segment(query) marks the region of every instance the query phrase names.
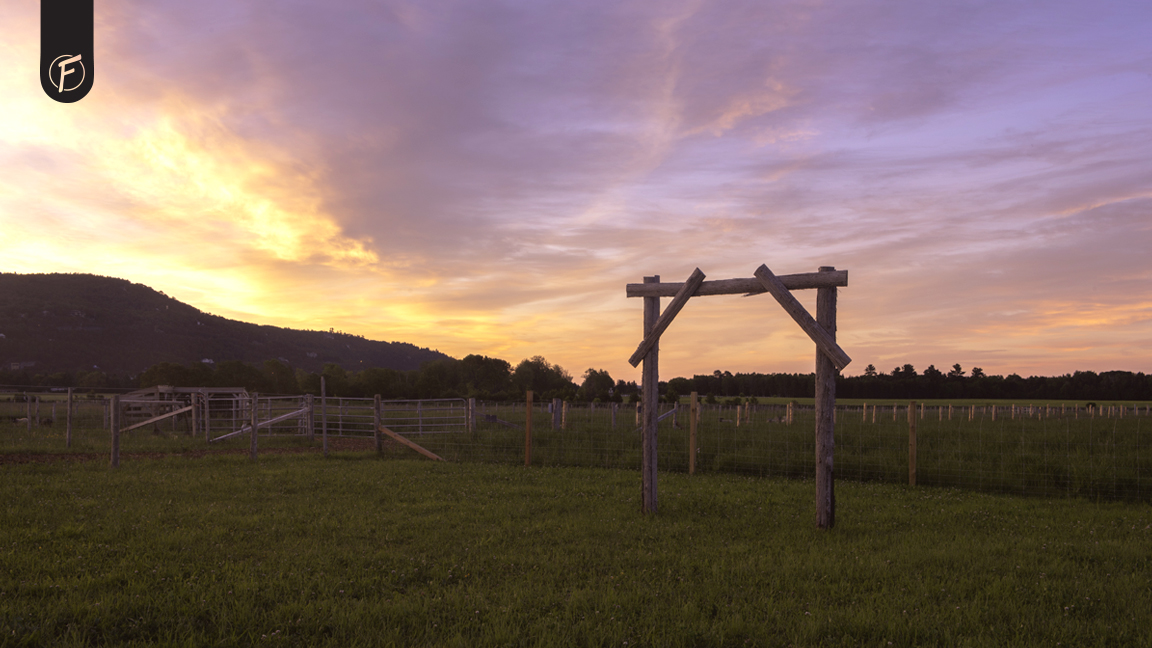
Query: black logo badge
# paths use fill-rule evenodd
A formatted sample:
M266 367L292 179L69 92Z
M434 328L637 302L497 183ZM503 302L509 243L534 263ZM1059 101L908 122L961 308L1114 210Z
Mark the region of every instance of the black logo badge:
M48 96L61 103L74 103L87 95L92 86L94 78L94 0L41 0L41 33L40 76L43 89Z

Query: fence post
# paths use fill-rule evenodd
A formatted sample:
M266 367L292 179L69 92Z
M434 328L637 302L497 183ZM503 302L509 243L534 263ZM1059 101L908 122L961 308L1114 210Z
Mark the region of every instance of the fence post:
M326 398L326 384L325 377L321 375L321 396L322 418L322 438L323 454L326 458L329 454L328 445L328 434Z
M616 417L617 413L618 405L617 403L611 403L611 426L614 430L616 427Z
M466 418L466 424L468 433L474 434L476 432L475 419L475 412L476 402L475 398L469 398L468 400Z
M837 368L830 358L818 349L815 354L815 443L816 465L815 470L816 492L816 527L823 529L834 528L835 518L834 468L834 440ZM833 287L817 288L816 319L834 343L836 338L837 322L837 289ZM835 269L830 266L820 266L818 272L831 272Z
M532 400L533 394L531 390L526 391L526 412L525 435L525 466L530 466L531 456L532 432Z
M258 411L258 393L254 392L250 398L250 459L254 461L257 459L257 447Z
M119 395L112 395L110 406L111 430L111 468L119 468L120 423L119 416Z
M561 429L566 431L567 416L569 408L569 403L566 401L561 401Z
M551 402L550 411L552 415L552 430L559 430L561 426L561 412L560 399L554 397Z
M24 393L26 404L26 416L27 432L30 436L32 429L32 419L33 413L32 408L32 404L27 392Z
M382 454L382 441L380 429L381 425L381 418L380 414L381 406L381 394L374 395L373 418L373 433L375 442L375 446L377 454Z
M315 425L314 406L314 399L312 394L305 394L305 402L307 410L305 417L305 426L306 424L308 438L310 442L314 442L314 429Z
M908 413L909 435L909 486L916 486L917 468L917 442L916 411L915 413L916 404L914 401L909 404Z
M697 432L698 393L694 390L690 396L690 404L689 417L690 421L689 428L689 474L693 475L695 471L696 463Z
M73 388L68 388L66 422L66 447L70 449L72 440L72 419L73 397Z
M193 392L190 396L191 415L190 420L191 430L190 434L194 437L199 434L200 429L199 424L199 402L197 393Z

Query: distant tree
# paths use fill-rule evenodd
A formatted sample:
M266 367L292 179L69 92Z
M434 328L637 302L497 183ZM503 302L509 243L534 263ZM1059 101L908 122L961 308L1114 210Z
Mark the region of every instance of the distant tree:
M616 384L610 375L607 370L599 370L589 368L584 373L579 393L580 399L590 401L594 399L600 399L602 402L608 400L610 396L610 390L614 393Z
M965 372L959 363L952 365L952 370L948 372L947 376L950 378L960 378L964 377Z
M576 387L570 376L562 367L548 363L542 356L536 356L522 361L516 367L512 375L512 383L518 391L532 390L537 397L562 397L570 392L575 393Z
M473 396L485 393L494 395L508 391L511 387L512 368L510 363L501 359L472 354L460 361L460 371L463 391Z
M299 388L294 371L289 367L278 360L266 360L263 369L264 379L268 389L272 393L288 395L299 393Z
M976 378L981 378L985 377L985 373L982 369L978 367L973 367L971 377L975 379Z
M865 368L863 375L869 377L875 377L877 374L877 370L873 364L868 364Z

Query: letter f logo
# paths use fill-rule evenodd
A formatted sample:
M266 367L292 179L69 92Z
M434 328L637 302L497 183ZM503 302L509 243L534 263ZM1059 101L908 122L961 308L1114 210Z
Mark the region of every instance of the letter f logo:
M73 103L85 97L92 86L94 78L93 34L94 12L94 0L41 0L41 43L40 72L42 87L48 96L61 103Z

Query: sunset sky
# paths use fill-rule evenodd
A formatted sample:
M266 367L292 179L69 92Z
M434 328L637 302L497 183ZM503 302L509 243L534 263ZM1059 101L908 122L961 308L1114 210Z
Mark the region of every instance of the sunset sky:
M1080 370L1152 371L1152 3L1037 0L1017 2L550 1L297 2L96 0L96 80L90 95L75 104L56 104L39 87L39 2L0 2L0 272L91 272L145 284L208 312L256 323L344 332L431 347L457 357L477 352L511 361L540 354L577 376L590 367L607 369L615 379L640 380L627 360L642 338L642 300L625 298L625 285L650 274L681 282L698 266L711 279L749 277L762 262L778 274L811 272L824 265L849 270L849 286L840 290L838 340L853 360L844 373L855 376L866 368L980 366L989 374L1054 375ZM661 377L729 371L812 372L815 347L770 296L691 299L661 341ZM806 290L800 301L814 311L815 295Z

